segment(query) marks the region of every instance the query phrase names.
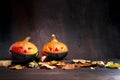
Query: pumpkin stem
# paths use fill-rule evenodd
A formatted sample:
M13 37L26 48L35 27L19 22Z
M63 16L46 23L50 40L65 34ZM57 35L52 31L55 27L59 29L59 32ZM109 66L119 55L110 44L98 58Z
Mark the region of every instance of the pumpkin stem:
M50 41L54 42L58 42L58 40L57 40L55 35L53 33L52 36L52 40Z
M29 37L27 37L26 36L25 41L29 41L31 39L30 35Z
M56 37L53 33L52 35L52 39L56 39Z

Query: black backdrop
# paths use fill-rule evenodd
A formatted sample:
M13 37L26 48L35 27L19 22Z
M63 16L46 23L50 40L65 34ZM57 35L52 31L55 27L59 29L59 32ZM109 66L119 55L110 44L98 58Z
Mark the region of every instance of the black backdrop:
M120 19L119 5L117 0L1 0L0 3L0 58L4 58L8 57L9 49L10 45L15 42L21 40L23 40L25 37L30 36L32 37L31 42L32 42L37 45L38 48L41 54L41 50L44 44L51 40L51 34L55 34L59 41L63 42L67 45L69 49L69 53L67 57L65 57L69 59L72 58L95 58L99 59L106 58L120 58L120 41L119 43L120 38L120 34L119 21L120 23L119 17Z

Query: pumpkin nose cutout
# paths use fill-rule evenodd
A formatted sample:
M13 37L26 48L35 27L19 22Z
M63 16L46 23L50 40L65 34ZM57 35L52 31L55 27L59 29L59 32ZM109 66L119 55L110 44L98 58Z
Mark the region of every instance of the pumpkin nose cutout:
M55 48L55 51L59 51L58 48Z
M27 53L27 50L24 50L24 53Z
M27 49L28 50L26 45L24 45L24 47L23 52L26 53L27 53Z

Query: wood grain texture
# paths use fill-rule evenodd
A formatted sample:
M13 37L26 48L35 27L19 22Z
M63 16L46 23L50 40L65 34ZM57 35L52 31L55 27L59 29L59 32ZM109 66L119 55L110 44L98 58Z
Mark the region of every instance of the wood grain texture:
M119 80L120 78L120 71L117 69L111 69L103 68L99 68L95 70L91 70L90 68L81 68L74 70L64 70L56 69L52 70L36 69L29 69L17 70L13 70L2 68L0 68L0 79L3 80Z

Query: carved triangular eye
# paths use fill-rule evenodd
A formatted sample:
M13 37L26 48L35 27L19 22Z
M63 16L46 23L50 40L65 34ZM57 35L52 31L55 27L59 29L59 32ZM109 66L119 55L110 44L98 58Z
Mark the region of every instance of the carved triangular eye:
M29 47L28 50L31 50L33 48Z
M64 47L61 47L62 50Z
M19 47L19 49L23 49L23 47Z
M52 51L52 49L53 48L49 47L49 50Z

